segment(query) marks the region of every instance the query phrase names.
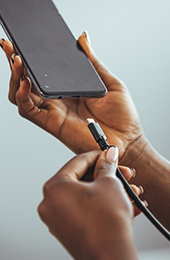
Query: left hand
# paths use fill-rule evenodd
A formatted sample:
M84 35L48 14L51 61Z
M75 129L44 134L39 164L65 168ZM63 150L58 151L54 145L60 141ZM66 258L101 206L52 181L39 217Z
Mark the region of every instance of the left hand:
M25 78L23 82L19 81L25 72L21 58L17 55L13 56L13 64L11 61L11 55L15 52L12 43L8 41L2 41L3 49L11 66L12 70L9 93L9 98L12 103L17 105L20 115L31 121L56 137L74 152L78 154L84 152L96 149L98 149L98 147L87 127L86 119L92 117L97 122L99 122L108 139L110 145L115 144L119 149L119 154L121 158L128 147L143 134L141 127L139 118L134 104L128 90L123 82L109 72L96 56L85 34L84 34L79 37L78 41L82 48L100 76L108 91L107 95L102 98L95 98L90 99L86 98L76 99L50 100L46 100L37 95L37 91L28 78Z
M134 209L126 193L122 184L115 174L118 161L118 155L117 148L112 147L108 151L104 151L100 156L101 151L93 151L76 156L70 161L53 177L44 185L44 198L38 209L40 215L42 219L47 225L50 231L68 250L76 259L100 259L97 257L105 247L105 246L111 250L114 248L116 253L117 243L121 241L117 238L124 236L124 231L128 240L128 244L131 239L131 234L127 237L126 225L129 231L132 227L133 217L140 212L135 206ZM85 182L80 179L92 168L94 169L94 181L90 182ZM127 181L132 177L131 170L126 167L119 167ZM133 188L137 195L140 195L141 189L133 185ZM97 256L93 258L92 255ZM118 239L116 244L116 238ZM131 257L127 259L133 259Z

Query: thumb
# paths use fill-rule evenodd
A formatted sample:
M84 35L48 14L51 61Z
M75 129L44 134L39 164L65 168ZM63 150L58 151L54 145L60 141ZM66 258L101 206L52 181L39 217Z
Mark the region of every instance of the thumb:
M118 165L118 148L115 146L113 146L106 150L100 155L98 160L97 161L94 172L94 180L105 177L105 176L109 176L115 178L116 174L116 170Z
M119 79L111 73L99 59L96 55L92 47L91 46L90 39L88 34L86 30L78 39L78 41L80 45L93 65L100 77L106 86L108 90L115 90L119 91L122 90L122 86L124 90L124 84L121 83L120 79Z

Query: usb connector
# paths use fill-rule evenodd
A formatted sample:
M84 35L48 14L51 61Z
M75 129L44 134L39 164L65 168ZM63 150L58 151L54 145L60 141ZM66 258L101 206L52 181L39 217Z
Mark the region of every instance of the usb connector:
M109 148L110 147L107 141L107 139L99 124L94 121L93 119L89 118L87 119L88 125L88 127L92 134L95 140L99 145L102 151L103 151Z

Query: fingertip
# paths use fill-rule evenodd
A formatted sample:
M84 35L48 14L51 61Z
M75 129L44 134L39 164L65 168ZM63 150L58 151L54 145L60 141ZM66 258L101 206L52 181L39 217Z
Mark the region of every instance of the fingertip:
M103 177L107 176L114 177L116 176L116 172L118 161L118 148L116 147L112 147L107 150L103 151L99 157L99 158L96 165L94 175L94 179L98 179L99 177Z
M140 194L143 194L144 192L144 188L142 186L138 186L138 187L140 190L141 191Z
M82 35L85 36L86 39L89 45L91 45L91 42L90 37L87 30L85 30Z
M143 203L145 207L148 207L148 203L145 199L143 202Z
M24 69L22 60L20 56L15 54L16 53L13 53L10 58L10 62L13 70L14 69L17 73L19 69L20 74L22 69L22 72ZM23 74L23 72L21 73Z
M13 46L13 45L9 40L5 40L3 38L1 43L3 47L3 49L8 59L10 59L11 55L15 52Z
M22 61L21 57L19 55L15 55L14 53L14 63L17 65L22 65L23 64Z
M87 39L85 34L83 31L83 34L79 36L78 40L77 40L82 47L83 47L84 44L87 44Z
M15 55L14 53L13 53L10 58L10 63L12 71L14 69Z
M136 176L136 170L134 168L130 168L131 174L132 174L131 178L135 178Z
M6 39L1 38L3 39L0 39L0 46L3 50L3 44L5 40Z
M88 57L89 55L90 57L91 52L90 43L89 37L88 37L86 32L82 32L84 33L80 36L79 35L78 42Z
M144 190L142 186L137 186L133 184L130 185L132 189L136 194L138 196L139 196L144 193Z
M11 76L14 81L18 82L18 83L19 86L22 84L19 84L20 83L22 82L20 80L21 78L24 73L24 68L21 57L17 55L16 55L13 53L10 59L10 63L12 71L12 76Z
M31 88L32 87L32 83L29 77L24 75L23 75L21 79L21 83L23 87L28 88L28 87Z
M136 170L135 169L124 166L119 166L120 169L123 175L127 181L129 181L133 178L135 178L136 174Z
M107 160L111 163L113 163L117 165L118 164L118 160L119 152L117 147L115 146L111 146L107 151L105 155Z
M128 181L132 178L133 173L130 168L129 168L125 166L119 166L119 168L125 179Z
M21 79L20 80L20 86L16 94L16 97L17 103L21 101L22 100L26 100L28 97L31 91L31 86L32 88L31 81L27 76L23 75Z

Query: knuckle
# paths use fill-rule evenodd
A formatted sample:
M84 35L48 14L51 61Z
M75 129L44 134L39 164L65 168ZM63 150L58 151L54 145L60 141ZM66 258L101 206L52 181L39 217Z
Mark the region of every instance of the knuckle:
M43 202L42 202L38 205L37 210L39 214L40 216L43 211L44 205L43 207Z
M46 206L44 201L42 201L37 208L38 213L40 217L43 221L45 220L44 216L46 211Z
M16 104L16 101L14 96L10 94L12 93L9 92L8 97L9 101L13 104Z
M45 197L51 190L52 186L50 181L47 181L43 186L43 193Z
M25 118L26 116L26 114L22 107L18 106L18 112L21 117Z
M47 181L43 186L43 191L44 197L50 197L52 201L54 196L54 199L58 198L57 197L57 195L60 191L60 186L62 186L59 181L59 184L57 180L57 182L50 179L50 180ZM62 190L62 187L61 188Z
M32 117L36 116L40 111L40 110L37 106L33 105L32 105L30 109L29 110L28 112L27 110L27 114Z

